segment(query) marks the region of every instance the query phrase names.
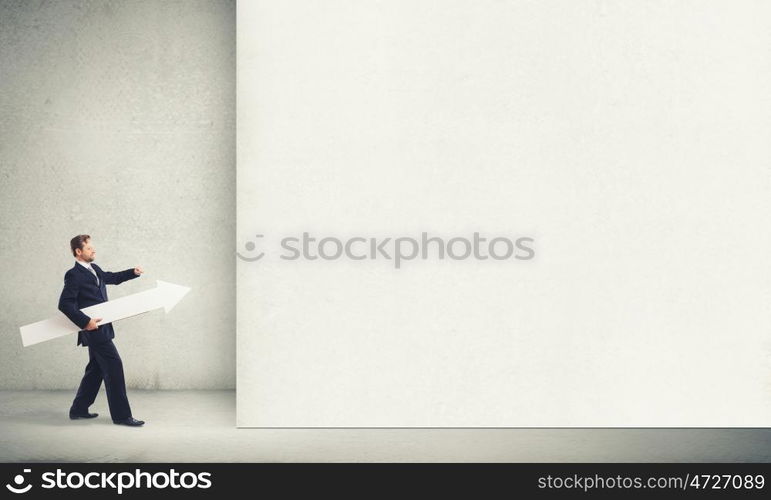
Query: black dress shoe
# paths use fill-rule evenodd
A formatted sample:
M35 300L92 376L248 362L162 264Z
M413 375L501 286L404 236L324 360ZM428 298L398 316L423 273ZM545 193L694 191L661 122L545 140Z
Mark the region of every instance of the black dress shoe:
M140 426L144 425L144 421L134 419L133 417L129 417L129 418L123 420L113 421L114 424L119 425L136 426Z
M73 420L80 419L87 419L94 418L98 417L98 413L74 413L70 412L69 417L69 418Z

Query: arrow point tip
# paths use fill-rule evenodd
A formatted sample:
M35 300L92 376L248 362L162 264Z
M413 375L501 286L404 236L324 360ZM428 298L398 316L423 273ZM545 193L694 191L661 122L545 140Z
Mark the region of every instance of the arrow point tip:
M157 280L157 286L164 298L163 305L165 313L169 313L176 305L192 288L159 280Z

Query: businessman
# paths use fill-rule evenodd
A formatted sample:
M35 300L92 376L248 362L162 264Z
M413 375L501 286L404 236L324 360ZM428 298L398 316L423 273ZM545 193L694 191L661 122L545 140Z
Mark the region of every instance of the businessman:
M93 403L104 379L110 414L115 425L140 426L145 422L133 418L126 392L122 361L113 342L114 334L113 324L98 325L102 318L91 318L79 310L108 300L106 289L107 284L117 285L125 281L136 278L144 272L139 266L116 273L104 271L93 262L95 258L95 250L88 235L77 235L70 242L71 249L76 261L73 268L69 269L64 276L64 287L59 300L58 309L80 328L77 345L88 346L89 361L69 413L70 419L95 418L99 414L87 412Z

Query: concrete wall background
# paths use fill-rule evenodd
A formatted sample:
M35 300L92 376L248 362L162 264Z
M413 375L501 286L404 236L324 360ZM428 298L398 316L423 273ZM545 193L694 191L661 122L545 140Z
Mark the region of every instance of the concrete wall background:
M0 389L76 388L88 358L87 349L77 348L75 335L23 349L18 327L56 315L65 271L74 264L67 243L76 233L92 234L98 264L105 270L121 270L142 264L146 275L108 290L111 299L150 288L160 279L192 287L192 291L168 316L161 310L116 323L116 343L124 361L129 388L233 388L235 384L235 295L233 243L235 238L235 1L196 0L174 1L49 1L0 1L0 246L3 268L0 302Z

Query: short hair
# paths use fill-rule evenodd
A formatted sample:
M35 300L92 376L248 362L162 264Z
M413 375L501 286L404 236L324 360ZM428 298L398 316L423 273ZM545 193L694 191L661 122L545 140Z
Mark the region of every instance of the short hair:
M82 249L85 243L90 239L90 235L83 234L75 236L71 239L70 244L73 255L77 258L76 249Z

